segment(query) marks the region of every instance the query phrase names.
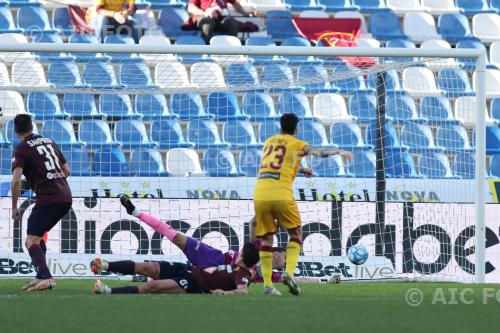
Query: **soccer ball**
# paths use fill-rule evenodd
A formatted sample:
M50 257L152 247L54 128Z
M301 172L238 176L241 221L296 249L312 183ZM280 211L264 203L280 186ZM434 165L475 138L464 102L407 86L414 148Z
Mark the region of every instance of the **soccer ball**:
M368 257L368 253L364 245L363 245L359 243L350 247L348 251L348 258L353 264L357 265L361 265L367 261Z

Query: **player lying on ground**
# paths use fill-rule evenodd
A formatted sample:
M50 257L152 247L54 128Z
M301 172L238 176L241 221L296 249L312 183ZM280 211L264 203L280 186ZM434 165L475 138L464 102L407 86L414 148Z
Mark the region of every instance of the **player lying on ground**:
M114 294L125 293L129 294L146 293L207 293L227 295L247 294L249 285L253 278L254 272L252 268L259 260L259 252L257 246L252 243L246 243L243 247L242 253L233 265L227 265L225 270L216 267L200 268L181 263L159 262L144 263L129 261L122 261L110 262L97 258L91 262L91 269L96 275L104 271L118 273L125 275L142 274L154 279L144 284L139 286L130 286L111 288L97 280L93 292L99 294Z
M298 261L302 243L302 236L301 221L296 203L294 199L292 185L300 166L301 161L304 156L312 155L322 157L337 155L352 159L352 153L333 148L316 148L309 146L307 142L296 139L298 118L294 113L286 113L280 117L281 133L268 138L264 144L254 195L254 203L256 222L256 236L262 239L262 245L260 249L260 259L264 284L264 293L272 295L279 295L279 292L275 289L271 278L273 257L272 253L273 237L277 230L277 223L287 230L290 238L286 250L287 261L285 271L282 276L284 284L288 286L291 293L297 295L301 292L293 276ZM308 174L312 174L312 170L308 170Z

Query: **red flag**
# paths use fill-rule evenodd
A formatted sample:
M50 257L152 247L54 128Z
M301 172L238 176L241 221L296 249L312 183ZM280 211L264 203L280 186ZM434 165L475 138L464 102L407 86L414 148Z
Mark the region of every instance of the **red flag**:
M94 30L88 23L89 19L89 15L88 8L72 5L68 5L68 9L73 28L76 33L89 34L95 34Z
M353 18L352 19L324 18L293 18L293 22L298 31L301 35L314 43L321 43L326 46L351 47L356 47L356 42L360 34L361 20ZM341 59L346 61L350 64L362 68L370 67L378 63L375 60L369 57L338 57Z

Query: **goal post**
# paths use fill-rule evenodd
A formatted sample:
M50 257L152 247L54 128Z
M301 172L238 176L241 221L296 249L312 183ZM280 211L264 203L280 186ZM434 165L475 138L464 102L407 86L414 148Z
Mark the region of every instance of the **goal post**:
M305 242L298 274L322 278L338 270L347 279L387 278L380 271L389 264L394 270L393 278L452 280L481 283L495 281L486 279L486 140L487 112L485 79L486 51L474 49L432 49L226 46L78 44L26 44L4 43L0 45L0 56L10 80L0 84L0 101L4 114L0 129L6 139L1 149L4 158L14 147L9 120L16 112L31 111L41 134L51 133L66 141L65 135L53 131L69 130L77 141L67 142L64 151L79 174L69 179L75 198L75 208L72 216L49 237L61 254L60 262L79 261L98 254L157 261L161 256L182 260L182 254L145 225L134 224L112 197L124 192L136 197L140 208L157 215L189 235L224 249L237 249L248 236L253 211L252 196L264 138L276 133L276 121L282 112L300 112L299 137L320 146L334 146L354 152L355 158L352 162L340 158L304 160L304 164L318 171L312 181L298 176L294 190L304 224ZM27 214L18 223L8 220L10 199L1 201L2 224L10 226L0 231L0 254L19 260L24 252L14 248L12 238L25 228ZM367 246L371 257L366 267L352 267L347 271L346 248L358 240ZM48 65L70 61L82 82L71 85L63 82L71 71ZM474 78L471 92L455 84L456 72L465 73L467 82ZM474 71L460 67L458 58L474 61ZM36 112L44 113L51 102L59 115L37 116ZM447 105L452 114L449 119L438 119L438 113ZM375 59L374 65L356 67L356 59ZM50 130L46 120L65 120L63 124ZM10 181L3 161L1 183ZM72 114L88 105L92 108L89 114ZM446 88L427 90L440 79ZM164 113L145 115L144 106L153 113L164 106ZM282 231L276 239L280 245L285 244L286 236ZM56 60L43 60L38 54L53 54ZM231 71L239 64L249 64L245 71ZM444 146L437 145L438 133L449 130L441 139ZM23 111L17 106L14 95L22 97ZM78 61L86 54L103 58ZM28 198L24 205L28 213L33 203ZM129 63L140 63L142 67L127 69ZM48 82L39 82L37 75L49 77ZM374 116L367 113L370 106L375 106ZM461 200L459 191L466 193Z

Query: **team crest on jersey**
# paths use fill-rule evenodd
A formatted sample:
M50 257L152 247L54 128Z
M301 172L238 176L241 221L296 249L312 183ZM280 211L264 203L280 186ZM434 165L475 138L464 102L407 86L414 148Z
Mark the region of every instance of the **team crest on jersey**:
M249 280L245 277L243 279L242 277L242 282L244 282L247 286L249 284Z

